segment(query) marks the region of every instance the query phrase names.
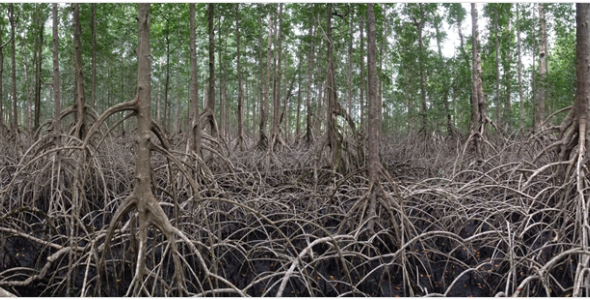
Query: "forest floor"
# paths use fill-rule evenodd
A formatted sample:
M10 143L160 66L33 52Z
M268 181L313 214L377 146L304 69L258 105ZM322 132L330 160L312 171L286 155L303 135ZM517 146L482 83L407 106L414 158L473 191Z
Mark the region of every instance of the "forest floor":
M215 157L205 158L212 172L199 181L199 195L193 194L185 178L163 155L153 153L154 193L174 226L186 235L203 256L197 256L183 240L176 241L182 256L185 295L232 296L243 294L254 296L490 296L519 294L523 296L570 296L574 291L577 270L585 257L579 241L582 223L574 180L562 180L551 171L533 172L552 160L552 155L533 161L543 146L539 141L495 141L478 167L463 151L461 141L434 140L423 142L388 136L381 145L382 162L391 177L381 181L376 213L372 218L367 214L370 184L365 173L338 174L324 168L316 147L295 146L277 151L278 166L263 170L258 167L268 158L266 153L253 150L232 152L228 159L234 169ZM133 211L121 221L108 250L104 249L104 236L114 212L133 188L135 145L131 139L109 138L87 158L77 149L62 149L61 161L41 146L14 147L14 142L2 143L0 151L0 286L19 296L128 296L137 258L136 218ZM174 267L168 241L155 227L148 233L147 268L150 272L144 281L146 294L163 296L172 293ZM181 160L184 146L180 141L174 148ZM104 252L107 260L102 266L97 262ZM205 276L205 268L218 277ZM369 221L374 222L374 231L367 228Z

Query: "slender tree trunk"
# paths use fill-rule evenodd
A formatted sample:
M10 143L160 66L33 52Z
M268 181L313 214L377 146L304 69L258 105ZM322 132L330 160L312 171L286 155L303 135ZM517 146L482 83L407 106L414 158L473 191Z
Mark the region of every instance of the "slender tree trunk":
M349 32L348 55L348 88L347 92L348 100L348 115L352 115L352 73L353 65L352 61L353 61L352 57L353 45L352 47L353 41L353 21L354 9L354 5L349 4Z
M4 119L3 100L2 102L3 96L3 83L1 79L0 82L0 135L4 135L4 131L5 123ZM3 52L6 45L7 44L2 44L2 36L0 33L0 79L2 78L4 69L4 56ZM4 28L0 24L0 32L4 32Z
M259 95L260 99L259 103L260 117L260 128L259 132L264 132L264 127L262 123L263 121L263 109L265 100L264 95L264 85L263 80L264 76L263 55L263 46L262 42L263 38L263 31L262 22L258 22L259 26L259 33L258 40L259 48L258 46L259 52L258 50L259 58L258 60L259 64L259 74L258 78L259 86L258 84L259 90ZM260 2L257 6L258 15L260 20L263 18L262 13L261 5ZM263 138L263 136L259 134L258 139L260 142ZM256 122L253 126L253 132L256 125Z
M221 31L222 26L221 19L221 13L219 13L218 20L218 55L219 77L218 81L219 93L219 129L219 133L222 137L226 135L225 119L226 119L226 103L225 105L226 100L223 96L223 92L224 88L223 83L223 77L224 77L222 65L222 55L221 51L222 49L221 44L222 46Z
M341 146L339 142L335 119L336 107L335 103L336 101L335 97L336 95L335 88L334 71L335 71L333 59L333 46L331 22L332 12L332 3L327 3L326 35L328 58L328 66L326 76L326 85L325 92L327 104L327 108L326 112L328 144L331 151L331 166L333 170L337 170L340 168L341 160Z
M494 16L495 38L495 53L496 75L496 122L498 127L500 127L501 108L500 89L500 79L499 48L499 44L498 33L499 29L498 22L498 5L497 3L493 5L495 9L494 12Z
M424 4L420 2L420 21L414 20L414 23L417 28L418 33L419 51L419 61L420 81L421 91L422 105L421 109L422 119L422 129L425 135L427 132L428 118L428 112L426 94L426 88L425 86L426 76L424 68L425 63L423 58L424 54L423 37L424 15Z
M301 122L300 118L301 106L301 71L299 70L297 75L298 77L298 91L297 98L296 119L296 127L295 140L297 141L300 137L301 132L300 129ZM303 58L304 57L300 57L300 62Z
M522 76L522 70L521 50L520 27L520 8L519 3L516 3L517 15L517 41L518 63L518 77L519 91L520 113L520 127L522 132L524 132L524 99L523 95Z
M536 64L536 60L534 59L532 60L531 87L532 92L533 114L533 122L532 127L534 132L536 131L538 124L539 100L537 97L537 87ZM532 51L532 56L535 57L535 50L537 46L537 40L533 37L534 45ZM535 14L533 9L532 16L534 24L535 22ZM533 36L535 34L533 28ZM534 8L534 3L533 6Z
M61 122L60 119L61 106L60 99L61 95L60 88L59 55L59 46L58 23L59 25L57 3L53 3L52 10L53 25L52 26L53 60L53 79L54 113L54 130L57 141L59 141L60 127Z
M214 124L215 106L215 81L214 58L214 50L215 45L214 40L214 28L213 24L214 12L214 4L210 3L208 6L208 19L209 41L209 83L207 95L207 108L211 115L209 116L210 134L211 136L216 137L218 134Z
M169 100L168 98L169 94L170 68L170 41L169 36L170 32L169 31L169 19L166 18L165 23L165 30L166 52L166 74L164 86L164 98L163 121L163 127L165 132L168 132L168 122Z
M275 102L277 99L276 91L277 93L277 57L279 53L277 50L278 45L277 40L278 40L277 23L277 14L275 10L272 14L273 21L272 22L273 26L272 27L273 37L272 52L271 56L273 57L271 79L271 86L272 92L269 101L272 106L272 110L268 113L272 113L270 131L271 140L273 139L274 127L275 120L274 119L275 114L274 113L274 108L276 107ZM272 145L269 146L272 148Z
M511 55L512 51L511 26L511 19L509 16L508 20L507 25L508 42L506 54L506 59L504 67L505 92L506 96L505 95L504 114L504 120L508 127L511 127L511 90L512 92L511 85L512 80L510 72L511 68L511 59L512 59Z
M42 17L44 13L41 11L38 16L39 36L38 38L39 40L37 51L38 51L36 61L36 74L35 97L35 106L34 127L33 131L37 129L40 125L41 98L41 83L42 61L43 61L42 56L43 45L44 29L45 18Z
M374 8L374 4L367 4L368 26L368 44L368 82L369 86L368 93L368 123L367 146L368 154L367 163L369 174L369 179L376 182L380 168L379 153L379 143L380 139L382 122L381 121L382 114L381 109L381 100L377 93L377 81L376 54L376 34Z
M228 139L231 132L229 126L230 116L228 112L230 108L229 105L229 101L227 85L227 75L226 64L221 65L220 75L222 75L222 87L224 103L223 109L224 119L224 138ZM222 56L225 56L225 51L227 48L227 40L226 38L222 53Z
M80 139L84 139L86 134L86 122L85 118L86 112L86 107L84 86L84 82L82 62L82 58L81 33L79 15L79 4L72 4L74 11L73 17L74 35L74 54L75 58L76 80L76 90L77 98L76 102L77 112L77 120L76 129L77 135Z
M162 119L161 118L161 91L162 81L160 80L158 80L158 88L156 104L156 121L161 124ZM162 66L160 62L158 65L158 73L162 74L161 73L162 69ZM107 71L107 76L108 74L108 69Z
M91 22L92 40L92 66L91 71L92 69L91 94L91 107L96 110L96 7L97 3L93 3L92 6Z
M151 144L150 140L151 132L151 117L150 113L151 85L150 36L150 15L149 17L150 4L139 3L138 8L138 69L138 109L137 150L134 193L137 198L137 204L139 224L138 232L139 234L139 252L137 260L137 275L143 282L144 271L146 263L146 245L142 245L147 239L147 233L150 223L148 220L149 215L155 208L147 208L154 198L151 189L151 175L152 171L151 164ZM135 294L139 294L139 288L135 287Z
M364 109L364 101L365 86L365 82L364 51L364 20L365 18L361 13L360 18L360 131L363 136L365 132Z
M190 44L191 66L190 91L190 97L189 120L190 126L187 134L189 138L189 144L192 150L196 152L201 157L201 142L200 125L198 121L199 111L198 102L198 69L196 49L195 4L189 4L190 32Z
M476 153L479 160L483 159L482 144L481 138L482 139L485 133L485 123L487 122L486 109L486 101L483 93L482 76L481 59L478 47L479 38L477 21L478 15L476 4L472 2L471 6L472 26L472 58L473 62L472 73L472 131Z
M275 86L273 90L274 94L273 99L273 117L272 142L270 146L269 144L271 150L274 149L274 144L278 141L280 132L281 105L281 97L282 63L282 27L283 7L283 3L279 3L279 18L278 22L279 28L276 33L278 41L278 46L274 56L278 56L278 63L276 67L276 73Z
M17 102L16 83L16 66L15 51L16 53L15 46L15 25L14 4L10 2L9 7L9 19L11 27L11 47L12 53L11 51L12 67L12 98L13 102L12 115L12 127L15 132L18 131L18 112L17 108L18 104Z
M538 124L541 125L545 118L546 77L547 67L546 63L547 49L546 24L545 12L543 3L539 3L539 24L540 28L539 43L539 75L537 80L538 94Z
M237 51L237 65L238 87L238 134L237 145L240 149L240 151L244 151L243 123L244 112L243 111L243 98L241 70L241 66L240 39L240 15L239 11L240 7L240 4L236 4L236 29Z
M31 95L29 79L29 72L28 55L24 51L24 45L22 42L20 46L21 55L23 62L23 72L24 76L25 88L24 86L26 97L26 114L22 117L24 117L23 124L27 132L30 132L31 126L30 128L31 122ZM35 36L34 41L34 50L37 46L37 39ZM34 51L33 65L35 65L36 55L36 51Z
M311 99L312 95L311 90L314 66L315 39L315 18L312 18L312 23L309 29L309 34L311 37L311 43L309 49L307 67L308 73L307 71L306 93L307 91L306 102L306 137L305 139L308 146L313 142L312 130L312 118Z
M259 140L258 145L260 149L265 150L268 146L268 140L266 132L267 123L268 119L269 103L270 75L271 57L272 35L272 18L269 18L269 24L268 28L269 32L268 34L267 53L267 61L266 80L266 84L264 88L264 98L263 103L261 106L261 117L259 131Z
M382 123L381 116L382 112L381 99L378 93L378 78L376 62L376 32L375 23L374 4L370 2L367 6L367 17L368 21L367 26L367 45L368 83L368 95L367 99L368 105L368 119L367 142L368 157L367 158L367 166L369 175L369 179L372 185L378 182L378 175L380 170L379 149L379 145L382 127ZM370 196L369 209L369 221L367 225L370 232L373 233L376 213L376 209L377 195L373 192Z

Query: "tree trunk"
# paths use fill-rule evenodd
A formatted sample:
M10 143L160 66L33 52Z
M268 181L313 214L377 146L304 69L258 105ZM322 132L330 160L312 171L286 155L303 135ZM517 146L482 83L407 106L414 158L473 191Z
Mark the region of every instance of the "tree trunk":
M368 92L368 123L367 146L368 155L367 159L367 163L369 174L369 179L372 181L376 181L380 169L379 152L379 144L381 133L381 100L377 93L377 79L376 56L376 38L375 17L373 8L374 4L367 4L368 28L368 44L368 83L369 87Z
M533 55L532 64L532 69L531 78L532 78L531 82L533 115L532 117L533 121L533 131L534 133L538 126L538 122L539 100L537 94L537 85L538 85L536 73L536 60L534 59L535 55L535 51L537 46L537 40L533 37L534 43L532 50L532 57ZM532 13L533 23L535 23L535 14L533 9ZM533 28L533 36L535 34ZM534 8L534 3L533 6Z
M501 109L500 88L500 80L499 47L498 30L499 32L498 19L498 5L497 2L494 6L495 10L494 11L494 16L495 38L495 52L496 74L496 122L499 127L500 125Z
M365 82L365 76L364 69L365 71L364 62L364 21L365 17L361 13L360 20L360 60L360 131L363 136L365 132L364 109L364 104Z
M312 113L311 108L311 99L312 95L311 91L311 87L313 75L314 63L315 41L315 18L312 18L312 23L309 29L309 35L311 38L311 43L309 47L307 67L308 73L307 71L306 93L306 128L305 141L309 147L313 141L311 126L312 119L311 117Z
M43 35L44 29L45 18L42 18L44 12L40 11L38 16L39 36L39 41L37 50L38 50L36 61L36 74L35 97L35 105L34 128L34 132L40 125L41 98L41 83L42 61L43 40L44 34Z
M209 111L210 115L208 119L210 127L210 135L214 137L218 135L214 120L215 104L215 81L214 58L214 52L215 48L214 37L214 27L213 23L214 13L214 4L210 3L208 6L208 20L209 42L209 83L207 95L207 105L206 109Z
M563 142L553 145L560 148L559 160L563 162L571 159L573 161L566 166L562 166L560 171L562 175L565 170L572 170L577 181L577 189L579 196L583 197L585 171L587 162L585 158L590 147L590 135L588 130L590 119L589 115L590 87L588 84L590 77L590 4L586 3L576 3L576 91L574 103L568 114L563 121L559 129L559 138ZM582 225L582 243L586 245L587 227L587 216L580 216L584 221ZM573 290L573 296L580 296L580 289ZM583 203L585 199L579 200ZM569 173L564 176L571 176Z
M3 96L3 83L1 79L0 82L0 135L4 135L4 130L5 124L4 119L3 100L2 102ZM2 36L0 33L0 79L2 78L4 69L3 66L4 60L4 56L3 51L6 44L2 44ZM0 26L0 32L4 32L2 31L4 30L1 24Z
M24 114L23 126L24 126L26 131L30 133L31 126L30 128L31 120L31 94L29 80L29 72L28 55L24 51L24 43L21 43L20 46L21 55L23 63L24 86L24 90L26 97L26 114ZM34 44L33 48L35 49L37 46L37 39L35 36L34 40ZM36 51L34 51L33 65L35 63L36 55Z
M269 101L272 105L272 111L269 111L269 113L272 113L270 129L271 142L272 141L274 130L274 122L275 124L274 115L275 117L274 108L276 107L275 102L277 99L276 91L277 93L277 57L278 53L277 46L278 35L277 28L277 15L276 11L272 13L272 17L273 21L272 22L273 26L272 27L273 37L272 52L271 56L273 57L271 79L271 84L272 92L269 94L271 95ZM272 149L272 145L268 145L271 147Z
M476 4L472 2L471 6L472 26L472 58L473 62L472 71L472 122L471 127L476 154L479 161L483 158L482 145L482 139L485 133L485 125L487 121L486 110L486 101L483 92L481 59L478 47L479 38L477 21L478 15Z
M421 91L422 105L421 109L422 119L422 129L424 134L428 133L427 132L428 118L428 112L426 96L426 92L425 81L426 81L424 67L425 64L423 56L424 56L423 35L423 28L425 20L424 17L424 3L419 3L420 11L420 21L414 20L414 23L417 28L418 33L419 51L419 61L420 81Z
M201 141L200 128L198 120L199 113L198 100L198 69L196 49L195 16L195 3L189 4L190 32L190 38L191 72L190 84L189 123L190 127L187 133L191 150L195 151L201 157Z
M326 35L328 58L328 64L326 76L326 84L325 91L327 106L326 112L328 145L331 151L331 159L330 164L333 170L337 170L340 168L341 160L341 146L339 142L336 124L336 111L335 98L336 94L335 89L334 70L335 72L333 57L333 46L331 22L332 12L332 4L328 2L327 6Z
M55 136L59 142L60 126L61 123L60 118L61 106L60 99L61 95L60 91L60 87L59 56L59 43L58 26L59 24L57 3L53 3L52 12L52 16L53 20L52 27L53 59L53 83L54 105L54 128Z
M277 49L275 53L275 57L279 56L278 57L278 62L275 70L277 75L276 75L274 87L273 92L274 92L273 99L273 116L272 137L272 141L269 146L272 152L274 148L274 144L279 140L281 117L281 98L282 64L282 29L283 7L283 3L279 3L279 16L278 25L279 29L276 33L278 41Z
M84 80L82 68L82 59L81 32L79 14L79 4L72 4L74 11L73 15L74 37L74 54L75 58L76 80L76 91L77 97L76 102L77 114L76 135L83 140L86 134L86 122L85 118L86 112L86 108L84 86Z
M546 66L547 51L546 21L545 15L544 4L539 2L539 23L540 27L539 44L539 75L537 79L538 95L538 125L541 125L545 118L545 108L546 86L546 81L547 65Z
M270 75L271 57L272 35L272 18L269 18L269 23L268 27L269 33L268 32L267 55L266 85L264 87L264 98L263 102L261 106L261 117L259 131L259 136L260 134L258 145L259 149L266 150L268 146L268 140L266 132L267 123L268 119L269 103Z
M142 281L146 266L146 245L142 245L147 239L147 233L150 223L148 220L151 210L156 210L148 207L154 198L151 189L151 173L152 173L150 152L152 147L150 142L151 130L151 117L150 113L151 85L150 38L150 18L149 16L150 4L138 4L138 63L138 111L137 148L136 168L134 192L137 198L137 203L139 223L138 234L139 232L139 252L137 262L137 272L136 276ZM136 284L135 293L138 294L140 284Z
M17 109L18 103L17 104L16 81L16 70L15 47L15 25L14 4L10 2L9 7L9 19L11 27L11 46L12 54L11 52L12 68L12 98L13 102L12 115L12 127L15 132L19 131L18 130L18 113Z
M518 63L518 77L519 91L520 113L520 124L521 132L524 132L524 99L523 95L522 76L521 77L522 71L521 47L520 30L520 10L519 3L516 3L517 8L517 41Z
M219 73L218 77L219 77L218 81L219 93L219 131L220 136L226 136L225 118L226 120L226 103L225 105L226 100L223 96L224 87L223 82L224 73L223 75L222 56L221 52L222 48L221 30L222 26L221 19L221 13L219 13L218 20L218 59Z
M296 119L296 126L295 141L299 140L300 136L300 128L301 122L300 118L301 106L301 71L299 70L297 75L298 77L298 91L297 98ZM300 57L300 63L303 58L304 57Z
M158 89L156 99L157 97L156 104L156 120L160 125L162 120L161 117L161 91L162 81L160 80L158 80ZM161 74L162 68L161 61L158 65L158 73ZM109 71L107 68L107 76L109 72Z
M165 132L168 132L168 122L169 103L168 96L169 92L170 70L170 44L169 33L170 35L169 28L169 19L166 18L165 21L166 25L165 26L165 30L166 52L166 74L164 86L164 103L163 118L163 122L162 126Z
M91 22L92 40L92 69L91 67L92 72L91 77L92 75L91 88L91 108L96 109L96 3L93 3L92 6Z
M352 77L353 61L352 57L353 45L352 47L353 41L353 24L354 6L351 4L349 4L349 32L348 55L348 88L347 92L348 92L347 96L348 100L348 114L352 116Z
M512 80L510 72L511 68L511 58L512 60L511 53L512 48L511 29L511 18L509 17L507 22L507 26L508 42L506 54L506 59L504 67L505 92L504 117L505 122L508 127L511 127L511 84Z
M239 2L236 6L236 29L237 51L237 65L238 87L238 134L237 145L240 149L240 151L244 151L243 123L244 112L243 111L243 96L242 85L241 70L241 66L240 59L241 61L240 44L240 16L239 9L240 5Z

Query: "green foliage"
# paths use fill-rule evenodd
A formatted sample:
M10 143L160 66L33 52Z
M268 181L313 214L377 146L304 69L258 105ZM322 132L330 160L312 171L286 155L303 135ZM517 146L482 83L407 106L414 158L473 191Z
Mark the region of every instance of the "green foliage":
M471 30L470 13L462 3L425 3L423 20L419 5L415 3L399 4L384 4L375 5L380 93L383 100L384 126L386 132L408 132L419 121L420 85L420 68L425 71L429 127L446 135L446 116L450 113L453 125L460 132L468 131L470 123L471 65ZM135 96L137 60L136 4L101 3L96 5L96 47L92 47L91 17L92 4L81 4L82 48L86 93L90 98L92 51L96 53L97 112ZM500 83L500 98L505 99L510 93L512 106L504 118L516 127L520 115L518 97L516 27L521 26L525 112L527 120L532 120L533 99L531 57L537 49L538 5L531 3L520 4L520 25L516 20L516 9L513 3L489 4L483 5L480 28L484 91L488 96L489 108L495 108L496 78L495 37L494 14L498 12ZM190 66L188 4L159 3L151 7L153 82L152 101L163 101L167 43L170 47L170 89L168 95L172 112L179 112L174 121L182 122L187 118ZM313 20L317 27L314 67L311 88L314 114L321 119L323 101L317 93L326 75L326 6L322 4L285 3L282 30L283 44L283 78L280 97L285 100L289 84L301 59L302 89L306 87L307 57L313 40L308 34ZM361 72L360 68L361 56L366 60L366 50L360 51L360 20L366 18L366 4L334 4L332 17L336 86L339 101L346 107L349 88L352 94L352 116L359 123ZM243 4L239 6L243 81L249 88L246 95L245 118L247 123L254 124L261 96L261 87L265 82L268 21L277 11L277 4ZM566 3L546 4L550 41L548 81L552 111L570 105L573 99L575 79L575 25L573 5ZM43 20L43 80L49 83L51 76L51 4L15 4L15 11L18 17L16 46L18 103L21 116L26 113L27 98L35 81L33 60L34 42L41 29L34 21L37 16ZM215 56L216 76L224 76L230 128L236 127L237 117L236 4L218 3L215 7L215 36L217 50ZM60 63L63 107L74 103L74 74L71 5L59 5ZM200 101L207 83L208 67L207 4L199 2L196 6L196 33L199 97ZM6 46L4 53L3 93L1 98L6 121L10 110L11 48ZM52 92L49 86L43 84L41 115L44 121L52 115ZM9 39L10 31L7 15L7 4L0 4L0 33L3 44ZM298 86L296 82L286 118L296 118L295 100ZM416 21L423 23L424 51L419 51ZM349 86L349 45L352 45L352 85ZM463 35L463 49L459 44L459 25ZM456 44L452 54L448 55L448 43ZM24 73L25 65L29 72L26 83ZM219 52L224 72L220 72ZM295 121L286 131L294 131ZM304 105L300 112L302 119L306 109Z

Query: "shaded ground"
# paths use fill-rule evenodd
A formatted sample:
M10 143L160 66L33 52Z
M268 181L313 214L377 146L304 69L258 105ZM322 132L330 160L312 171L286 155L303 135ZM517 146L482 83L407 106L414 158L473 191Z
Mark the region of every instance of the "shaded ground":
M580 221L576 214L575 186L541 173L530 184L524 185L534 168L524 162L533 160L520 144L508 146L478 169L471 169L468 163L445 155L454 145L439 144L429 149L430 155L418 156L413 144L401 142L384 148L382 160L395 181L382 181L387 200L378 205L375 232L366 231L358 213L348 214L369 188L363 173L347 178L313 166L323 164L304 159L314 150L287 149L277 155L287 170L255 170L264 153L237 153L231 159L237 169L230 173L220 167L214 169L214 181L202 183L201 200L197 200L174 168L170 169L163 157L155 155L155 193L175 226L188 236L204 258L202 263L184 242L178 241L184 264L185 295L237 296L237 291L253 296L313 296L418 296L439 294L449 296L493 296L503 293L511 296L521 287L520 296L566 296L572 294L577 265L582 255L578 246ZM68 187L56 198L57 172L49 155L29 165L20 165L13 159L3 158L0 174L2 180L3 216L0 221L0 285L20 296L124 296L133 276L137 250L133 230L137 224L135 217L124 219L107 252L105 266L98 266L107 225L116 207L132 188L132 150L110 154L108 146L96 153L96 159L85 175L83 197L77 196ZM145 282L145 293L160 296L174 293L173 266L168 243L154 228L149 235L147 267L152 272ZM75 181L75 152L64 161L61 177L66 188ZM59 256L47 267L48 257L64 247L80 247ZM230 283L203 275L204 266ZM41 273L48 268L43 276L23 285L16 284ZM80 197L81 206L72 206L74 197ZM68 217L78 212L79 218Z

